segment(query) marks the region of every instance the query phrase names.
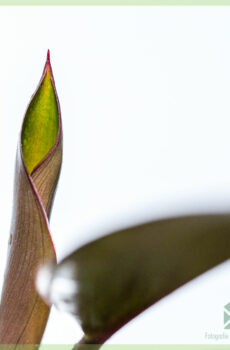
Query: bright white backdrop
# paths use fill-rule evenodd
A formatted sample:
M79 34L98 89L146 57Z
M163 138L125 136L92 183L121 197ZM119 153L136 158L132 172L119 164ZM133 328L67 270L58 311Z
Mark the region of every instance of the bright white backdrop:
M51 228L59 259L76 247L111 230L150 219L185 213L230 211L230 201L230 8L222 7L99 7L0 7L0 123L0 154L1 164L0 181L1 233L0 254L1 258L0 275L2 281L11 216L15 151L22 119L31 95L34 91L41 76L47 49L51 49L51 60L61 105L64 128L64 161L51 221ZM212 343L216 341L205 339L205 333L223 333L223 306L230 301L230 263L227 262L161 301L134 320L111 338L108 343ZM45 343L75 343L82 334L77 323L69 316L53 310L43 341ZM225 342L230 343L230 331L225 330L228 338Z

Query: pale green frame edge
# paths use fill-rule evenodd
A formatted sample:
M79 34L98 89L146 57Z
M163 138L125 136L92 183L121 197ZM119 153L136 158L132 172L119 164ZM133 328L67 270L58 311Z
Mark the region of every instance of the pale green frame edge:
M124 6L132 5L145 6L147 5L152 6L230 6L230 0L0 0L0 5L6 5L15 6L19 5L36 6L42 5L40 6L49 5L47 6L55 5L59 6L66 5L70 6L81 5L81 6L104 5L109 6L107 5L117 6L115 5Z
M28 6L76 6L76 5L85 6L99 5L106 6L127 6L131 5L144 6L230 6L230 0L0 0L0 5L9 6L19 6L23 5ZM230 346L225 344L185 345L162 345L104 345L102 349L107 350L175 350L229 350ZM67 350L72 349L72 345L40 345L38 350ZM22 346L24 350L30 350L33 345L26 345ZM7 350L8 345L0 345L0 350ZM90 347L94 348L94 345L87 345L88 350Z
M208 345L209 344L203 345L182 345L184 344L176 345L162 345L164 344L154 345L147 344L145 345L137 344L133 345L129 344L118 345L114 344L105 344L99 349L104 350L229 350L229 345L214 344ZM44 345L46 344L38 345L34 345L20 345L18 346L20 350L73 350L73 344L67 345ZM98 345L81 345L80 350L98 350ZM0 345L0 350L12 350L12 345L4 345Z

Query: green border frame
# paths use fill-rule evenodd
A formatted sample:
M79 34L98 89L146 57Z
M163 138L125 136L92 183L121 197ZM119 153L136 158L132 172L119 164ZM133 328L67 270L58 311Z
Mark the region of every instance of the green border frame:
M73 6L136 6L230 6L230 0L0 0L0 6ZM216 344L206 344L202 345L198 344L189 345L177 344L167 345L161 344L143 345L139 344L133 345L114 345L106 344L101 347L105 350L178 350L230 350L230 345L214 343ZM36 349L43 350L69 350L73 348L73 345L47 345L43 344L38 346L30 345L21 345L21 349L26 350L32 350ZM88 349L96 350L98 346L92 345L83 345L80 349L90 350ZM12 350L12 345L6 345L0 344L0 350Z
M15 6L19 5L36 6L50 6L54 5L61 6L74 6L78 5L85 6L99 5L112 6L126 6L130 5L145 6L230 6L230 0L0 0L0 5L4 5Z
M224 344L198 345L200 344L189 345L183 344L167 345L161 344L157 345L157 344L153 345L149 344L105 344L101 345L87 344L83 344L77 345L73 344L65 345L66 344L61 345L55 344L57 345L50 345L52 344L47 345L43 344L39 345L29 344L31 345L25 344L9 344L11 345L4 344L0 344L0 350L11 350L16 347L19 350L100 350L159 350L229 350L229 345Z
M100 350L229 350L229 345L220 345L216 344L210 345L185 345L181 344L177 345L162 345L138 344L133 345L129 344L117 345L119 344L105 344L100 347ZM67 345L34 345L17 345L19 350L73 350L73 344ZM89 344L85 345L80 344L79 350L97 350L99 349L98 345ZM0 350L12 350L12 345L4 345L0 345ZM78 346L75 345L75 350L77 350Z

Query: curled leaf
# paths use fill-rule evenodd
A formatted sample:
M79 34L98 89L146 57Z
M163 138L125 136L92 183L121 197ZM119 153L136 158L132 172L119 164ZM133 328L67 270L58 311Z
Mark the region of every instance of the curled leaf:
M54 145L56 141L59 127L58 104L51 76L51 66L47 64L44 76L37 91L32 100L27 110L23 124L21 138L23 158L28 172L31 173L32 171L47 154Z
M62 154L62 138L61 115L59 103L57 95L48 51L47 59L39 85L29 104L24 120L20 137L16 161L14 195L14 202L9 244L8 260L6 269L0 309L0 344L39 344L45 328L50 309L39 296L35 288L35 277L39 266L46 261L56 262L56 256L49 229L48 218L50 213L61 166Z
M56 266L48 266L43 268L38 275L38 287L45 299L62 309L75 315L80 322L85 335L81 343L101 344L126 323L148 307L187 282L230 257L230 215L204 215L198 216L182 217L152 222L113 233L92 242L82 247L69 256Z

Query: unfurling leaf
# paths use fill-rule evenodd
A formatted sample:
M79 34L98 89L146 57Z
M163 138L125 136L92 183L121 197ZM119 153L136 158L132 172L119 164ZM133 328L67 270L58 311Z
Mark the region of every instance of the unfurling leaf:
M41 282L43 283L42 293L45 299L62 309L72 313L80 320L85 336L81 343L101 344L117 330L130 320L148 307L187 282L230 257L230 215L205 215L168 219L149 223L117 232L94 241L82 247L65 259L58 265L45 268L46 274L41 271L38 276L38 289Z
M51 68L49 64L47 64L46 71L38 89L29 106L24 119L22 131L22 150L24 161L28 171L31 173L32 171L47 154L54 145L56 141L59 126L58 105L51 75Z
M35 276L40 265L46 261L56 262L56 256L49 229L48 221L61 166L62 152L62 139L61 114L48 52L47 59L39 85L29 104L24 120L17 153L15 179L14 203L9 244L8 260L6 269L0 309L0 344L39 344L45 328L49 313L49 308L39 296L35 288Z

